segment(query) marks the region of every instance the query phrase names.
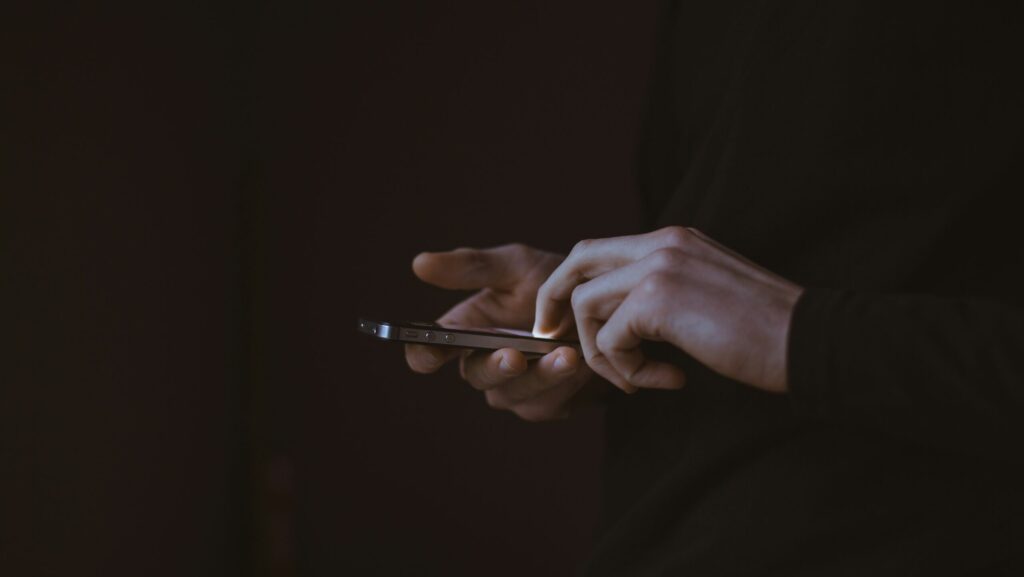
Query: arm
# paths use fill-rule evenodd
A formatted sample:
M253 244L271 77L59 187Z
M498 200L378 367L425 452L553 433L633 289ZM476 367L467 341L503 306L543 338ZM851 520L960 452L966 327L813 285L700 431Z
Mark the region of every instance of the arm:
M799 414L873 428L908 440L1004 460L1020 460L1024 455L1024 310L996 302L923 296L886 296L811 288L803 293L793 312L788 349L789 390L795 407Z
M1024 311L1000 303L919 296L884 296L818 289L806 290L772 274L694 230L669 227L649 234L581 242L538 291L535 332L560 334L575 322L586 360L593 370L627 392L640 388L680 388L686 379L677 366L644 357L642 341L666 341L721 375L764 391L789 394L797 414L882 432L919 443L1005 459L1024 453Z

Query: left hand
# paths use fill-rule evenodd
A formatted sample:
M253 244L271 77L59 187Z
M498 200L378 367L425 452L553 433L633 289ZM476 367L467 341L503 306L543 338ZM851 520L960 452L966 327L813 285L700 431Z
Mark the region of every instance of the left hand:
M769 392L787 392L787 342L792 311L803 289L730 251L694 229L673 226L642 235L581 241L538 290L534 334L554 337L570 331L574 317L586 361L594 371L628 393L641 388L675 389L683 386L686 377L677 366L645 358L639 346L644 340L669 342L720 374Z

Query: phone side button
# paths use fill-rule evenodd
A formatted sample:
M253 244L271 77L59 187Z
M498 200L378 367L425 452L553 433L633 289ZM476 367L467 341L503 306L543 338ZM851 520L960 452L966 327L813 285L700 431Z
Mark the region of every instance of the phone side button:
M427 342L431 342L434 341L434 334L428 331L423 333L423 337Z
M454 343L454 336L451 334L444 334L443 339L445 343L450 344Z

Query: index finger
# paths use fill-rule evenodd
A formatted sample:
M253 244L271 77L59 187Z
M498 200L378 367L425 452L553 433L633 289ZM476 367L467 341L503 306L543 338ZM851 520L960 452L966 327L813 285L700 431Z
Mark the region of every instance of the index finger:
M567 329L566 321L569 317L569 304L573 290L580 284L605 273L640 259L654 251L667 247L681 248L690 246L704 241L691 230L674 226L661 229L647 234L582 241L577 244L566 259L552 273L540 288L537 296L535 322L533 332L537 337L557 337Z

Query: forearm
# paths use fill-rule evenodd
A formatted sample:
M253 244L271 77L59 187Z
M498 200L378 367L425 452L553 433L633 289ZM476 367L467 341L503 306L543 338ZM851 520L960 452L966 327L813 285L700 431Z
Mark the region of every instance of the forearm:
M1024 437L1024 311L1009 305L979 300L947 299L925 296L885 296L811 288L799 301L793 313L788 352L790 393L798 413L872 428L923 443L1001 458L1017 454Z

